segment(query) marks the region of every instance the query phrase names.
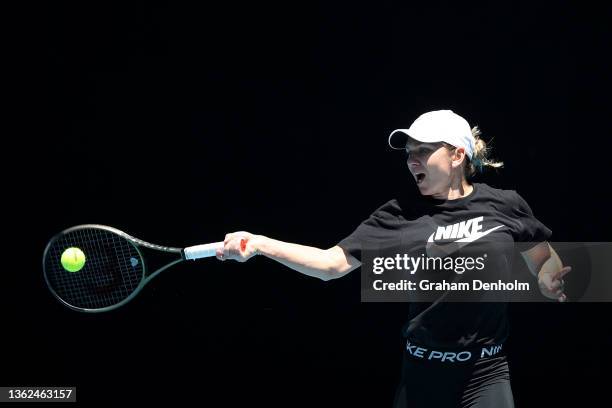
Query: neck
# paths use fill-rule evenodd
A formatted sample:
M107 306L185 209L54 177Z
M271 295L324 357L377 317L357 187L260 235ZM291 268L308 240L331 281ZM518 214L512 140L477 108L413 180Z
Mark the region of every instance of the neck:
M459 177L461 178L452 179L450 185L442 192L437 194L433 194L434 198L446 200L453 200L458 199L464 197L468 195L472 192L474 187L470 184L467 181L464 177Z

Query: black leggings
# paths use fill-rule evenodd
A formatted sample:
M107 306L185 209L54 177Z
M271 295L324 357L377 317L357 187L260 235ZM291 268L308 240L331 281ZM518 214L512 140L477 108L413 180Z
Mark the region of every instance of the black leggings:
M434 408L482 408L486 407L505 408L510 408L514 407L508 364L505 355L499 354L493 357L481 358L472 362L458 363L431 361L416 358L405 351L402 372L402 378L396 392L393 408L418 408L423 407Z

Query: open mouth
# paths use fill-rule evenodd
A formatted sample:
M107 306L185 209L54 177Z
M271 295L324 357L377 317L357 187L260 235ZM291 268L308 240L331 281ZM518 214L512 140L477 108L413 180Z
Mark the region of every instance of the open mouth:
M425 178L425 174L423 173L416 173L415 176L417 185L422 183Z

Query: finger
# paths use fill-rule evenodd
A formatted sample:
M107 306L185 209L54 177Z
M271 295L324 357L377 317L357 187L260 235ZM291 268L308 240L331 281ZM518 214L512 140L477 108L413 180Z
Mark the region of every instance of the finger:
M559 302L565 302L567 301L567 297L566 295L562 293L560 297L558 299Z
M228 250L230 256L235 259L240 258L242 254L241 253L240 248L241 238L238 236L234 235L231 240L227 243L226 247Z
M223 249L223 258L224 260L232 258L231 257L231 249L229 241L228 244L225 245Z
M572 268L571 266L567 266L563 268L562 268L560 272L559 273L559 278L562 278L570 272L571 272Z
M551 283L550 287L551 291L555 291L560 289L564 286L561 280L555 280Z
M551 278L554 280L560 279L572 270L570 266L566 266L553 273L552 274Z
M237 239L246 239L246 236L244 235L240 232L233 232L235 233L230 233L226 234L224 241L224 245L227 245L233 241Z
M559 290L561 289L561 282L558 280L555 280L547 282L542 282L540 286L540 287L544 289L550 293L553 294Z

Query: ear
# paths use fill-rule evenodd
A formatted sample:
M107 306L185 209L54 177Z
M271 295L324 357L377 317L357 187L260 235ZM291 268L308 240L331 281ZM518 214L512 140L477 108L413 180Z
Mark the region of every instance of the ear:
M465 149L466 148L460 147L454 149L451 155L452 162L451 163L453 168L457 168L461 166L462 164L466 159L466 156Z

